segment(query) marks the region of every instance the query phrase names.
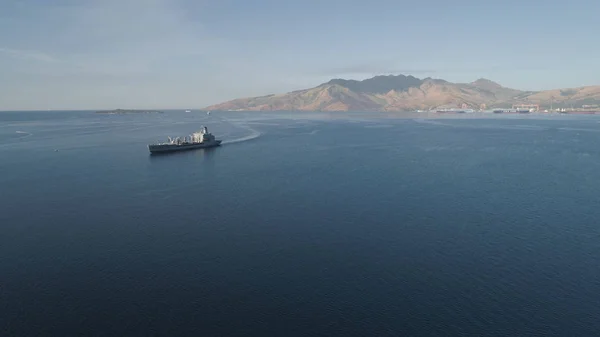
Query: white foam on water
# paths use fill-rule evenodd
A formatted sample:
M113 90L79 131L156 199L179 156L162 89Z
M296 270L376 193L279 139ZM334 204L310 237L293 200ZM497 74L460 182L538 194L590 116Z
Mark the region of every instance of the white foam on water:
M363 126L366 128L391 128L395 126L396 125L388 124L377 124L373 125L369 125Z
M577 128L567 127L560 127L556 129L563 131L584 132L600 132L600 130L596 129Z
M249 127L245 127L245 129L249 130L251 133L248 135L241 137L229 140L223 141L222 145L223 144L230 144L242 142L251 140L259 137L261 134L260 132L256 130Z
M33 134L28 132L22 131L17 131L14 133L25 135L20 137L15 137L18 139L22 139L27 138L32 136Z
M250 133L244 136L231 139L227 139L222 142L222 144L231 144L243 142L252 140L260 137L262 133L255 129L249 126L249 124L256 124L256 121L247 121L233 120L221 117L220 120L235 127L245 130Z

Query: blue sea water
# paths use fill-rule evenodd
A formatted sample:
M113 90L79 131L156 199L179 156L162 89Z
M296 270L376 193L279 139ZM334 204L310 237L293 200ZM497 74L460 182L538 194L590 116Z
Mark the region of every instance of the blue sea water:
M516 116L423 118L415 115L341 113L187 113L174 111L143 115L102 115L88 112L0 112L0 336L591 336L600 334L600 118L589 116ZM150 157L146 144L172 136L187 135L203 125L225 141L221 148Z

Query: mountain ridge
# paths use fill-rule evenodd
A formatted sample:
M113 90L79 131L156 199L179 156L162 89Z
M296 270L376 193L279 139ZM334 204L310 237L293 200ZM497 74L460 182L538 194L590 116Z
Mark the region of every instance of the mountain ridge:
M256 97L240 98L206 107L205 110L291 111L403 111L426 110L453 107L466 107L474 109L500 107L509 108L514 104L538 104L545 107L590 104L600 104L600 86L590 86L537 91L526 91L505 87L489 79L481 78L469 83L454 83L442 79L426 78L422 79L409 75L379 75L363 80L357 80L336 78L312 88L296 90L286 93L265 95Z

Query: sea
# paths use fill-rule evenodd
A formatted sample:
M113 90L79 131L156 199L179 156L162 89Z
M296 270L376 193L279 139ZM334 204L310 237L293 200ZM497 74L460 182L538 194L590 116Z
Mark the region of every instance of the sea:
M544 115L490 115L448 116L407 113L237 112L166 111L160 114L102 114L86 111L0 112L0 336L516 336L600 336L600 116ZM198 131L204 125L223 142L222 147L157 156L148 154L148 144Z

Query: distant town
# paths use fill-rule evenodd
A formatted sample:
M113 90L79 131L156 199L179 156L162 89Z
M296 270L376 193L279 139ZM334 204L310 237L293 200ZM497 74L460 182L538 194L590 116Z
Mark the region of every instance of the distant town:
M481 112L504 113L554 113L577 114L600 114L600 105L596 104L589 105L589 104L578 107L573 107L565 108L563 107L555 108L551 106L548 108L544 108L537 104L515 104L511 107L503 108L487 109L486 104L481 104L478 110L472 109L471 110L467 104L462 104L460 108L450 108L446 107L432 110L439 113L466 113L478 111ZM423 112L423 110L417 110L417 112Z

